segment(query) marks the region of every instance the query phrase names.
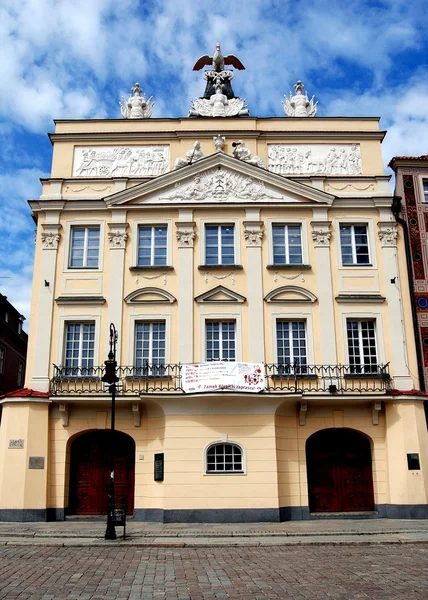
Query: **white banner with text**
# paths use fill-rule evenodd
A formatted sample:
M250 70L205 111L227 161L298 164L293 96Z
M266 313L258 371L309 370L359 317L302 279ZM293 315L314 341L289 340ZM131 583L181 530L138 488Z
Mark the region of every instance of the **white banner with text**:
M205 363L189 364L183 365L181 373L182 377L182 388L185 393L191 393L220 391L224 390L230 391L258 393L265 389L264 366L262 363L254 363L232 362L214 361Z

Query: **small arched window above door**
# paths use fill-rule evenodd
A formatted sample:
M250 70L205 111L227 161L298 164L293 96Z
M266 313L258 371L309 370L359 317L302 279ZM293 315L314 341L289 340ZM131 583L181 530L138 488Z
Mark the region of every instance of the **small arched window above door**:
M244 473L244 454L242 449L238 444L226 442L227 443L220 442L211 444L206 451L205 470L206 474Z

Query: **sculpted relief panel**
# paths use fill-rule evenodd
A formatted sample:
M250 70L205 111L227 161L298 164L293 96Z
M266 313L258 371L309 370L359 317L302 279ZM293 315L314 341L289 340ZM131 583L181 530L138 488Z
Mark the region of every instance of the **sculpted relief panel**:
M162 194L157 200L156 197L153 201L161 200L173 202L247 202L285 200L284 196L271 190L260 180L244 175L232 172L226 169L211 169L200 173L187 182L177 183L172 190Z
M268 170L281 175L294 174L344 175L357 175L362 174L360 145L356 144L337 144L333 145L321 144L301 144L297 145L283 144L268 144Z
M74 147L73 177L148 177L161 175L169 170L169 146L158 145L154 146L112 146Z

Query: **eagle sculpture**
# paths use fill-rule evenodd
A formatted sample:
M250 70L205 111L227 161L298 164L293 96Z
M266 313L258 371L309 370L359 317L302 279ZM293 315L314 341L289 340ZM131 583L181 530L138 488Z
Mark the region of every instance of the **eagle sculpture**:
M221 52L220 43L217 43L215 52L212 57L205 55L199 58L195 64L192 70L201 70L204 66L212 64L212 69L216 72L220 72L224 70L225 65L231 65L237 69L241 70L245 70L245 68L241 62L237 57L233 55L229 55L224 57Z

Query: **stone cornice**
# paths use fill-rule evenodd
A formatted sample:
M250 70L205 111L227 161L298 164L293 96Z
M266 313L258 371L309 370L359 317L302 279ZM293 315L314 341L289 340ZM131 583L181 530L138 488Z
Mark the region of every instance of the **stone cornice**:
M99 141L109 141L118 144L120 140L124 145L131 140L140 142L140 143L157 141L161 140L166 143L171 140L190 139L212 139L213 134L218 133L219 126L205 131L188 131L178 132L174 131L128 132L124 131L92 133L62 133L48 134L52 143L59 141L92 143L95 139ZM226 130L228 137L251 138L256 138L268 140L306 140L310 139L319 140L378 140L383 141L386 131L283 131L279 132L238 130Z

